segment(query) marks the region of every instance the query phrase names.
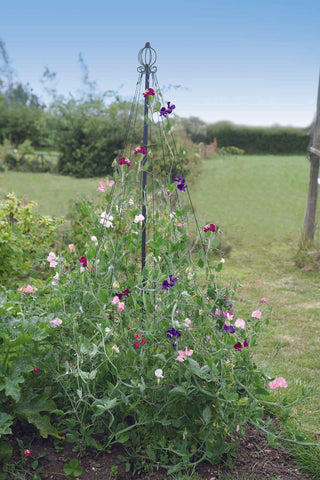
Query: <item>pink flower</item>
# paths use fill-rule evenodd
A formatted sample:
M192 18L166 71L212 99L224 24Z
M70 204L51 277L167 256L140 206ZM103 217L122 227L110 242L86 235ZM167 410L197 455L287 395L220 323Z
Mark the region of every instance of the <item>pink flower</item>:
M125 304L124 302L120 302L119 301L118 306L117 310L119 314L120 313L124 310Z
M245 321L242 319L238 318L235 322L234 325L236 328L245 329Z
M186 318L185 321L184 321L187 326L189 326L191 322L192 321L188 318Z
M47 261L51 264L49 265L51 268L55 268L57 265L57 261L56 261L57 259L54 253L55 252L50 252L47 258Z
M260 319L261 317L261 313L258 309L257 311L253 311L251 316L254 318Z
M71 252L75 251L74 250L74 244L70 244L68 245Z
M27 451L26 449L24 453L25 457L29 457L31 455L31 451L27 449Z
M33 372L37 373L39 370L38 366L37 368L36 366L33 370Z
M187 345L185 348L185 351L179 350L178 353L178 358L177 356L176 360L182 362L184 361L186 357L191 356L193 355L193 351L191 348L189 351Z
M104 193L106 188L107 187L111 187L113 186L115 182L112 180L110 180L110 182L108 177L106 177L106 182L100 181L99 180L99 185L100 185L97 189L97 191Z
M264 297L262 297L260 301L262 303L267 303L267 299Z
M177 226L178 228L182 228L182 223L178 223Z
M49 322L51 327L54 328L55 328L62 324L62 320L61 319L57 317L58 318L56 318L53 320Z
M271 390L272 389L287 388L287 384L286 380L282 377L278 377L268 384Z
M151 88L147 89L147 90L143 92L143 96L146 97L150 95L150 96L154 96L155 94L154 90Z
M114 305L119 304L120 300L118 296L115 296L112 301L111 303Z
M34 293L37 289L38 288L32 287L32 286L28 284L26 288L18 288L18 292L21 293Z

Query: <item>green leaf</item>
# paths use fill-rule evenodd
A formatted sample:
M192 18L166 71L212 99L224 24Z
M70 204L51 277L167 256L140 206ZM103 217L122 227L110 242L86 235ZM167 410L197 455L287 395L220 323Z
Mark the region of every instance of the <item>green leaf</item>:
M14 417L6 413L2 412L0 412L0 435L4 435L11 434L12 432L10 427L13 422Z
M203 260L201 259L200 259L197 264L199 267L199 268L203 268L204 264Z
M171 128L171 126L169 122L167 123L165 128L167 132L169 132Z
M169 394L172 395L180 395L187 396L187 392L184 387L183 387L180 386L176 387L171 390L170 390Z
M210 408L208 405L207 408L206 406L202 412L202 417L205 423L208 424L210 423L212 417L212 413Z
M12 448L10 444L4 440L0 438L0 462L3 463L7 462L11 457L12 453Z

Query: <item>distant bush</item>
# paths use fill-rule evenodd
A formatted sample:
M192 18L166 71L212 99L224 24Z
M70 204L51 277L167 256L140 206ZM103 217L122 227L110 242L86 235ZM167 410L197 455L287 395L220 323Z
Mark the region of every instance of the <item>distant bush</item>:
M206 144L210 144L216 137L219 148L232 145L244 150L247 154L258 154L262 153L277 154L300 154L306 152L310 138L308 131L301 129L289 127L252 127L235 125L229 122L220 122L213 124L209 124L207 127Z
M218 149L217 153L221 155L242 155L246 152L244 150L237 147L231 146L227 147L223 147L219 149Z
M39 262L52 246L54 241L56 230L61 221L48 216L41 216L34 208L38 205L34 202L29 203L18 199L12 192L0 202L0 249L1 253L0 260L0 283L4 283L8 287L12 286L20 279L31 275L37 271L29 269L33 266L39 266Z

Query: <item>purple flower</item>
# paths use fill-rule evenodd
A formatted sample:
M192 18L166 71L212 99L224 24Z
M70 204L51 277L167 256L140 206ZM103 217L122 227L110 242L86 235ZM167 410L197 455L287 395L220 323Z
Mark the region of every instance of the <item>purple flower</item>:
M229 325L225 324L224 326L224 330L227 332L231 333L231 334L235 333L235 329L233 325Z
M187 184L185 184L185 179L179 174L178 174L176 179L173 179L174 182L177 182L177 188L181 191L185 191L187 187Z
M86 256L85 258L84 256L80 258L79 261L85 269L87 266L87 261Z
M119 299L121 301L123 296L125 296L129 297L130 291L128 288L124 290L123 289L122 293L117 293L116 295Z
M178 344L175 340L172 345L173 347L177 347L178 345Z
M166 335L169 338L175 337L177 338L181 336L181 333L179 331L172 327L167 330Z
M171 275L169 276L169 280L170 281L166 280L163 282L162 283L162 289L163 289L167 290L175 285L178 281L178 279L177 278L173 278L173 275Z
M173 109L177 108L174 106L176 105L170 105L171 102L167 102L167 108L163 107L160 110L160 116L162 116L166 117L167 115L172 113Z

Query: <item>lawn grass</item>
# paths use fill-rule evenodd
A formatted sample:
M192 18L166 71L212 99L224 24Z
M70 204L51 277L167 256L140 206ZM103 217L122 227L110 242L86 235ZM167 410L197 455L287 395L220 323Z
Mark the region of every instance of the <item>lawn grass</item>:
M292 399L304 389L314 389L309 397L303 399L293 409L294 416L309 440L320 441L320 339L319 334L320 312L320 273L316 271L305 272L296 267L294 260L297 251L302 228L306 204L309 178L309 162L302 156L275 156L269 155L245 156L216 157L204 160L200 179L189 189L200 225L211 223L221 226L223 233L223 243L231 246L231 252L226 258L222 279L224 283L238 281L235 306L238 316L243 316L253 310L260 309L265 312L272 308L269 327L265 330L255 351L256 361L262 365L268 365L278 347L279 353L267 370L270 375L286 377L288 388L283 394ZM0 197L12 191L31 200L37 200L41 214L66 215L70 201L81 196L93 199L100 179L77 179L47 174L5 172L0 175ZM267 304L259 304L260 297L267 297Z

